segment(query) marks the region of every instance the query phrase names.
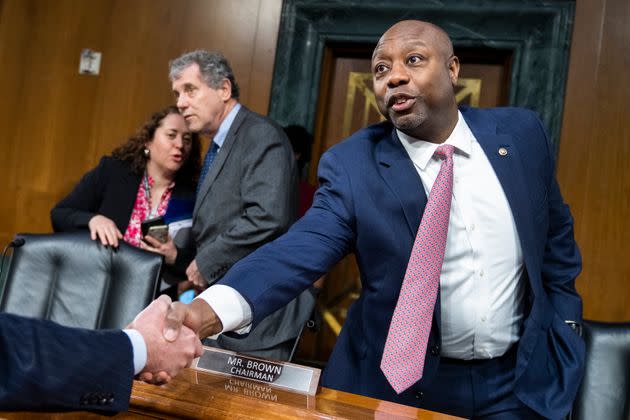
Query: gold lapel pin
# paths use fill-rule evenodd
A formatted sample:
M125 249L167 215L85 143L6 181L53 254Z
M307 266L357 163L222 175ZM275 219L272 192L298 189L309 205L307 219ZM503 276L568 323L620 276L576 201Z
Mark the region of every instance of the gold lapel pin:
M508 152L508 150L504 147L500 147L498 150L498 154L503 157L507 156Z

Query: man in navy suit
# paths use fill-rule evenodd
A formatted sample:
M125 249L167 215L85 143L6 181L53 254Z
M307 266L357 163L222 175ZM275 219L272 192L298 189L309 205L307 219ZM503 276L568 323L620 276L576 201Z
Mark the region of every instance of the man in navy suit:
M355 253L361 274L362 294L348 312L347 319L322 377L323 386L471 418L563 418L569 411L583 374L584 344L574 328L581 322L581 300L573 285L581 269L581 258L573 236L573 220L562 198L554 173L554 157L540 119L531 111L515 108L479 109L457 108L454 92L460 66L447 33L433 24L417 21L399 21L380 38L372 57L374 90L379 108L389 121L367 127L324 153L319 166L320 187L309 212L286 234L234 265L218 287L230 287L238 295L232 311L221 305L211 306L205 298L213 293L212 287L189 305L173 304L166 323L165 338L173 339L181 322L204 335L253 325L301 291L349 252ZM451 203L439 283L424 360L422 377L396 393L381 369L384 349L420 222L431 190L442 164L435 150L443 144L454 150ZM411 311L404 320L413 321L416 313Z
M154 301L124 330L96 331L64 327L49 321L31 319L4 313L0 314L0 410L39 410L48 409L118 411L127 411L134 374L142 373L157 382L166 382L202 353L201 343L196 335L189 329L183 329L180 337L174 342L167 342L162 335L162 327L171 299L164 295Z

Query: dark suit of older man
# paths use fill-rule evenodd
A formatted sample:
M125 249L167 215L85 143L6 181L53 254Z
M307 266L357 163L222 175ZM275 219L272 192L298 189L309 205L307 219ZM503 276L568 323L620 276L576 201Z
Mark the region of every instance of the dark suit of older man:
M186 268L187 278L197 287L203 289L214 284L238 260L285 232L296 219L298 206L296 165L290 144L283 130L271 120L247 109L238 102L240 90L228 61L221 53L199 50L184 54L170 63L170 76L178 107L191 131L206 134L211 140L201 173L193 217L193 247L178 246L176 265ZM313 296L307 292L271 316L247 336L235 336L221 335L212 345L269 358L288 359L295 341L314 306ZM219 296L218 301L226 301L226 296Z
M232 265L264 244L283 234L296 219L298 204L295 167L291 147L282 129L272 121L241 106L211 167L199 189L193 215L194 256L200 272L209 284L213 284L222 277ZM264 320L247 336L221 334L212 344L227 349L273 359L288 359L295 340L312 311L315 297L307 291L283 308L276 311ZM187 262L184 249L180 258Z

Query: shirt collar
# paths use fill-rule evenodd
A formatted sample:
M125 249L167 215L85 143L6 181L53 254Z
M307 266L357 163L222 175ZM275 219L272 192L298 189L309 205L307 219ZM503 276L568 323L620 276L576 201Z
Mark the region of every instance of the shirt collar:
M222 147L225 140L228 132L232 125L237 114L241 107L241 103L236 103L236 104L221 123L217 132L212 141L220 148Z
M402 144L412 161L416 165L422 170L424 170L440 144L438 144L412 137L396 129L397 134ZM449 144L454 146L456 150L469 157L472 150L473 144L476 140L465 121L459 110L458 112L458 120L455 127L452 132L443 144Z

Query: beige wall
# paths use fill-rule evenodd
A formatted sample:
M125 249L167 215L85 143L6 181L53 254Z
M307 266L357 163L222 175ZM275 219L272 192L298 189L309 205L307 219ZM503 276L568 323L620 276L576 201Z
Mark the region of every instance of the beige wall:
M0 122L0 144L3 180L0 184L0 243L5 243L18 231L50 231L48 210L102 156L127 137L152 111L172 101L166 76L168 60L187 50L201 47L222 50L231 60L243 93L242 102L258 112L267 113L282 0L55 0L0 0ZM630 3L626 0L581 0L577 2L558 168L559 182L576 218L576 234L584 256L584 271L577 284L585 299L585 317L607 320L630 320L630 193L630 85L627 74L630 58ZM84 47L104 52L100 77L77 75L79 52Z

